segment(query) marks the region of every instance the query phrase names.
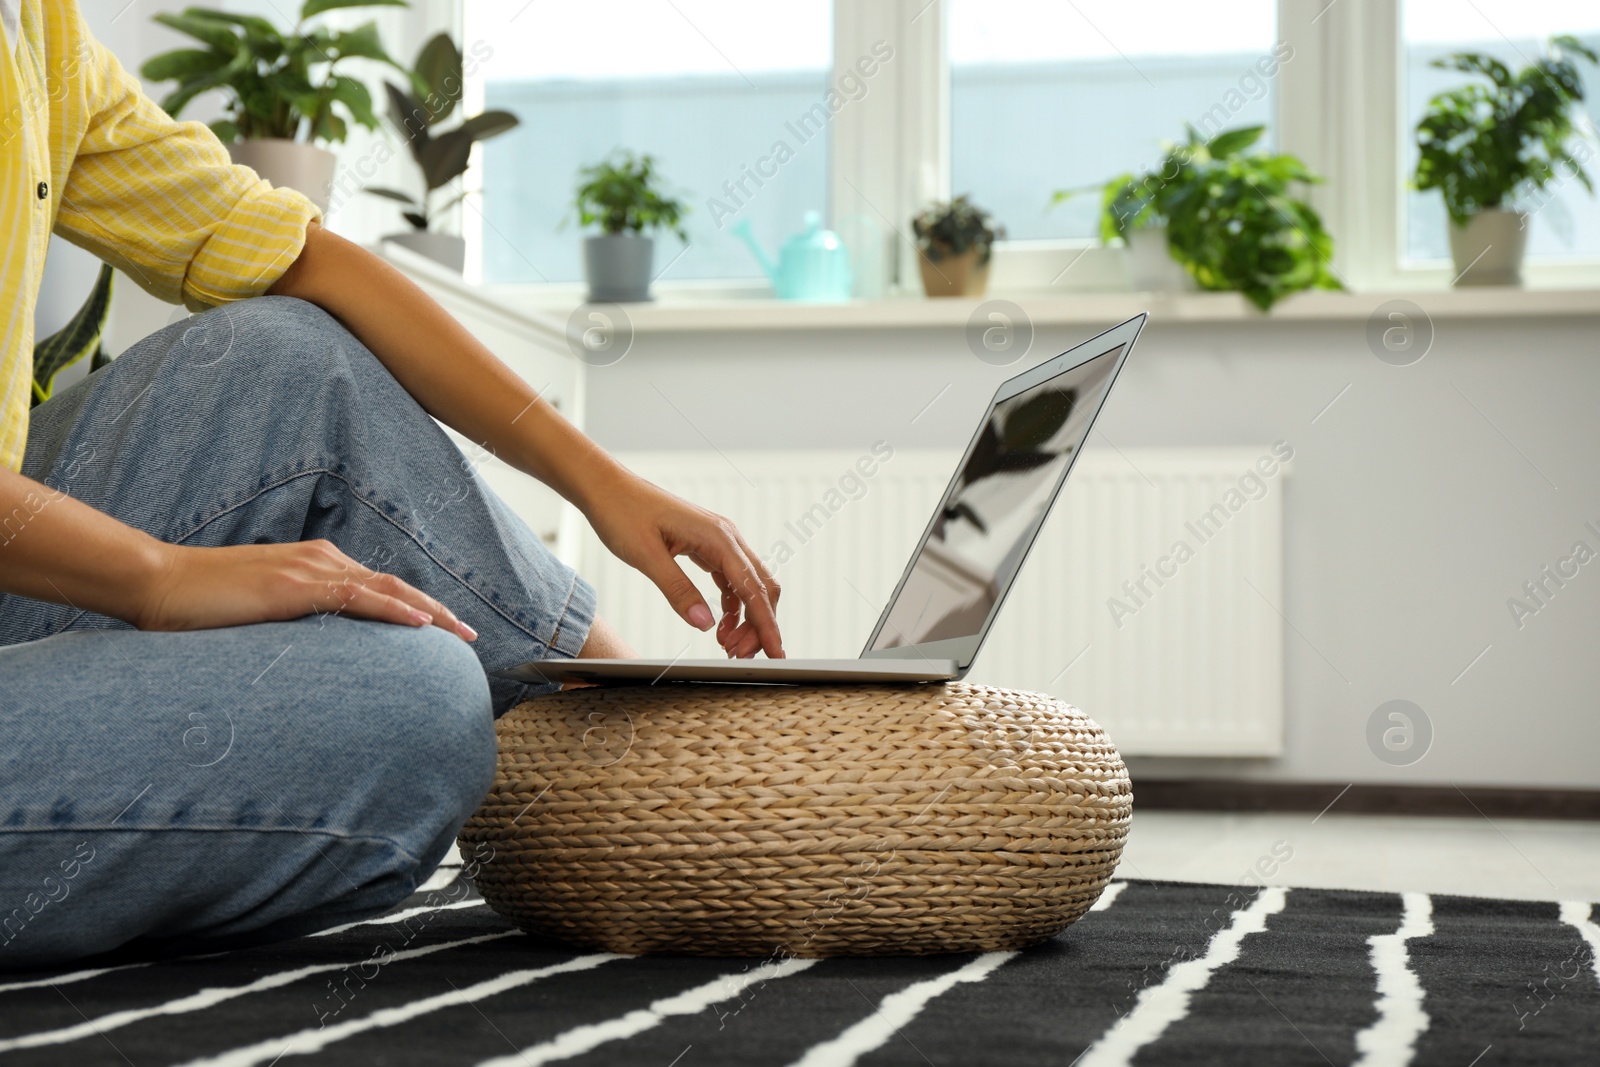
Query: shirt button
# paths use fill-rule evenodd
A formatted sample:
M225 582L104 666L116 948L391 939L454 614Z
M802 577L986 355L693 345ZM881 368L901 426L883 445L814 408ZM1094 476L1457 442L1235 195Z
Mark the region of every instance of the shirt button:
M38 199L43 200L48 198L49 192L48 182L40 181L37 186L37 193Z

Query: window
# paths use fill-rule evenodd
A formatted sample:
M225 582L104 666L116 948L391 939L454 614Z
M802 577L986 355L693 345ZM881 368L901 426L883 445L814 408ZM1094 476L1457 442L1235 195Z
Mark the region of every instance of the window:
M1406 0L1403 18L1405 149L1401 157L1406 181L1414 171L1417 155L1413 132L1430 97L1471 80L1471 76L1430 67L1432 60L1454 53L1466 51L1488 53L1516 70L1540 56L1552 34L1575 34L1594 47L1600 47L1600 6L1592 0L1543 0L1534 4L1512 0ZM1600 257L1600 204L1574 179L1516 205L1530 213L1528 257ZM1414 260L1448 259L1447 217L1440 194L1409 191L1406 200L1404 256ZM1588 98L1586 102L1591 124L1600 122L1600 70L1583 62ZM1590 167L1591 175L1600 175L1600 168Z
M1053 191L1098 185L1114 175L1153 166L1163 154L1162 142L1183 141L1186 122L1208 135L1239 126L1268 124L1268 147L1275 133L1274 84L1276 26L1276 0L1220 0L1204 4L1175 0L1130 5L1123 0L948 0L948 43L951 83L951 189L968 194L1006 225L1010 240L1097 237L1100 203L1092 193L1050 207Z
M465 5L464 53L483 56L469 73L469 92L484 107L509 109L521 118L520 127L482 146L482 200L465 214L481 240L483 279L488 282L565 282L582 278L581 235L572 205L579 169L622 149L654 155L669 192L688 203L688 243L659 234L655 268L668 280L759 276L754 255L728 230L734 216L750 219L757 238L769 246L800 227L807 209L828 210L828 127L809 112L829 87L832 62L832 17L830 0L790 0L780 5L718 0L589 0L580 3L505 3L501 0L475 0ZM791 148L781 163L772 156L779 140Z
M692 206L687 246L666 238L656 254L666 292L677 283L762 293L760 268L728 224L745 217L769 251L800 228L805 211L819 208L855 254L858 293L875 295L920 291L909 219L929 202L966 192L1008 229L990 279L996 291L1126 288L1125 254L1097 245L1098 198L1092 191L1052 206L1056 190L1093 188L1120 173L1151 166L1191 123L1203 133L1266 124L1265 148L1297 154L1327 180L1309 193L1336 241L1336 272L1353 289L1440 287L1451 280L1443 205L1437 194L1407 191L1415 159L1413 129L1429 97L1465 77L1427 66L1438 55L1472 48L1523 64L1555 33L1573 33L1600 46L1600 5L1593 0L1149 0L793 0L761 5L721 0L592 0L583 4L465 0L465 39L491 53L469 72L469 101L517 111L523 127L484 146L476 176L484 194L462 214L489 282L574 282L582 276L580 232L569 208L578 170L620 147L654 154L673 189ZM1600 203L1571 181L1534 207L1527 277L1534 286L1600 285ZM845 102L797 136L796 125L829 96ZM1600 71L1586 66L1590 116L1600 120ZM790 150L780 166L771 161L779 141ZM1589 170L1600 180L1600 143Z

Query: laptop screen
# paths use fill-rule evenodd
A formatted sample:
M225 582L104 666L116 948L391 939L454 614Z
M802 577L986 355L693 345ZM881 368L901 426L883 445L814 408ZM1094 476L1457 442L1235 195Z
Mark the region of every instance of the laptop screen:
M1017 571L1106 394L1125 344L1103 353L995 404L950 488L870 647L874 651L979 636Z

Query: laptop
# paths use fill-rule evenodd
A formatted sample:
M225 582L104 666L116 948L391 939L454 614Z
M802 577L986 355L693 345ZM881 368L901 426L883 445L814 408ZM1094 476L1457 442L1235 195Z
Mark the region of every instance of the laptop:
M998 389L862 652L857 659L541 659L496 672L496 676L531 683L649 684L667 682L807 684L828 683L917 683L959 680L967 674L1073 466L1083 444L1148 316L1145 312L1004 382Z

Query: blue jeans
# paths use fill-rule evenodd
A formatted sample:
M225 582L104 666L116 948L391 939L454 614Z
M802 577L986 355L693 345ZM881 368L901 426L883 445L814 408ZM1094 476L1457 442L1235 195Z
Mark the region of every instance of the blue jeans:
M165 329L34 411L24 473L168 542L204 546L328 539L362 564L397 575L443 602L481 634L472 646L436 628L415 629L332 616L187 633L141 632L114 618L12 595L0 600L0 971L61 963L124 946L155 953L204 951L287 938L381 912L409 894L441 859L491 783L496 763L493 718L539 688L485 678L487 672L546 655L576 656L593 621L594 595L472 472L471 464L368 350L318 308L293 299L262 298L220 308ZM0 527L0 567L12 531Z

